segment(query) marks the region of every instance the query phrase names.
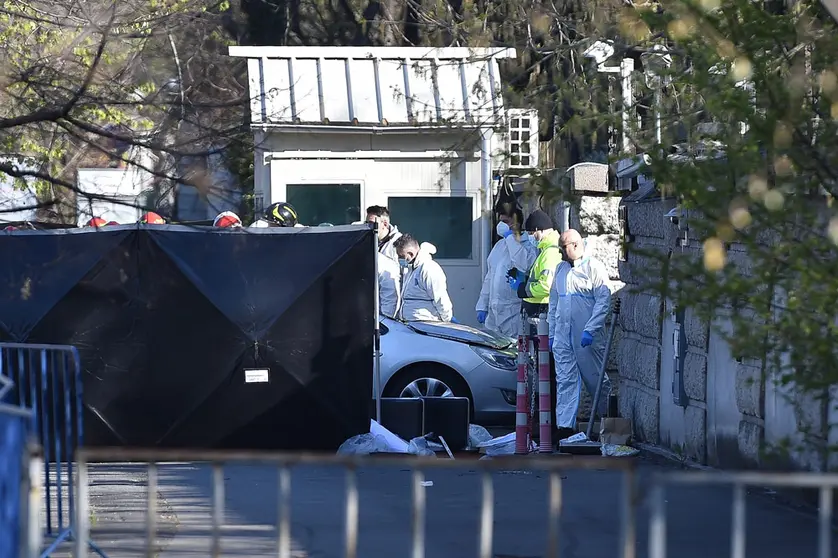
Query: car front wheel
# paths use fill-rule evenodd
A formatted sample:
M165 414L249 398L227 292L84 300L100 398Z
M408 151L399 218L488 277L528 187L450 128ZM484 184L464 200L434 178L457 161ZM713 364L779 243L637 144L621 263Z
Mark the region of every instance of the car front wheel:
M395 375L388 383L384 391L386 397L414 398L419 397L466 397L471 399L471 394L467 384L459 374L446 366L429 364L421 364L407 367Z

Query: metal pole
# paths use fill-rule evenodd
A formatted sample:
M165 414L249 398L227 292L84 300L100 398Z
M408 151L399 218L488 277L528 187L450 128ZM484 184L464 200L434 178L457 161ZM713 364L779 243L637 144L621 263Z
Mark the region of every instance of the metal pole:
M551 409L550 360L549 333L549 327L546 314L540 314L537 323L537 329L539 346L538 379L539 449L539 453L552 453L552 436L550 414L555 411Z
M379 283L378 279L379 275L378 262L379 253L378 246L378 237L379 223L377 219L373 226L372 244L373 248L375 276L373 281L374 285L374 378L375 400L375 417L377 422L381 423L381 360L380 337L380 316Z
M615 299L612 311L611 321L607 335L605 350L605 357L602 364L602 368L598 379L598 383L592 404L591 413L587 428L586 436L589 441L591 438L598 408L605 376L605 371L616 326L620 311L620 299Z
M515 454L521 455L529 453L528 440L529 426L527 400L527 377L528 349L526 331L528 325L525 319L521 319L518 341L517 382L516 407L515 448Z
M481 131L481 185L483 189L483 207L480 213L481 219L481 241L480 245L481 265L481 276L485 276L487 272L488 258L492 244L492 232L490 224L490 219L493 203L493 195L491 149L491 139L493 135L492 129L488 128ZM490 61L490 65L495 63Z
M151 557L155 556L155 547L157 510L158 474L157 463L149 463L147 473L148 480L147 485L146 520L146 556Z
M628 153L631 147L630 134L631 119L630 116L633 103L633 90L631 78L634 68L634 60L630 58L622 58L620 66L622 97L622 149L624 153Z
M78 476L77 487L77 498L75 510L76 513L75 524L77 531L73 542L75 558L85 558L88 554L87 542L90 536L89 495L88 463L85 458L80 458L77 465Z

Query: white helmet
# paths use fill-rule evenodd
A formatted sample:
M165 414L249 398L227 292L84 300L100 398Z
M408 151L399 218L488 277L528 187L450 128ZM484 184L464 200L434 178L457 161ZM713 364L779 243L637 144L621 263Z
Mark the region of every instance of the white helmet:
M266 220L262 219L259 219L255 221L248 227L251 228L269 228L270 224Z

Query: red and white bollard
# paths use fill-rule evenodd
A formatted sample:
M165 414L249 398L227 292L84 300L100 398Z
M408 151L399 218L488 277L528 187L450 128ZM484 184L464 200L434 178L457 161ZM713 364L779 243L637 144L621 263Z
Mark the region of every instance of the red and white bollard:
M529 432L527 394L527 365L529 357L528 346L528 338L525 327L522 323L522 330L519 335L518 340L517 377L516 416L515 439L515 455L523 455L529 453Z
M549 335L549 326L546 314L540 314L537 323L537 328L539 349L538 354L538 395L539 435L539 453L552 453L551 427L550 414L554 412L551 408L550 358Z

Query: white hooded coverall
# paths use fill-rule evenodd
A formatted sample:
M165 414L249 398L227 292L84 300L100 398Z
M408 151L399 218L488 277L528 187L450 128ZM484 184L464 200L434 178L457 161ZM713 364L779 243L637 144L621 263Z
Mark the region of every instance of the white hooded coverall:
M398 308L400 289L401 268L397 262L379 252L377 256L379 292L379 307L380 313L387 317L394 318Z
M488 313L484 326L488 329L512 337L518 337L521 321L521 300L509 286L507 273L513 267L527 274L537 255L537 249L530 250L517 239L515 234L511 234L496 243L489 254L487 262L487 272L484 278L479 298L475 308L476 311L484 311Z
M396 240L397 240L402 236L397 227L391 224L389 233L387 237L385 237L384 241L379 241L379 252L391 259L398 264L398 255L394 245Z
M406 321L439 321L450 322L453 316L453 307L447 292L447 280L444 272L440 265L432 259L432 254L436 252L435 246L423 242L414 260L408 266L408 270L402 278L401 305L399 313L400 318Z
M585 257L572 264L564 261L557 266L550 296L548 317L549 335L553 340L553 351L556 367L556 428L574 428L581 396L582 382L591 395L595 394L601 368L605 359L606 330L605 321L610 305L611 296L608 274L603 264L594 258ZM610 379L605 375L597 411L603 417L610 393ZM593 343L587 347L581 347L582 331L588 331L593 337Z

